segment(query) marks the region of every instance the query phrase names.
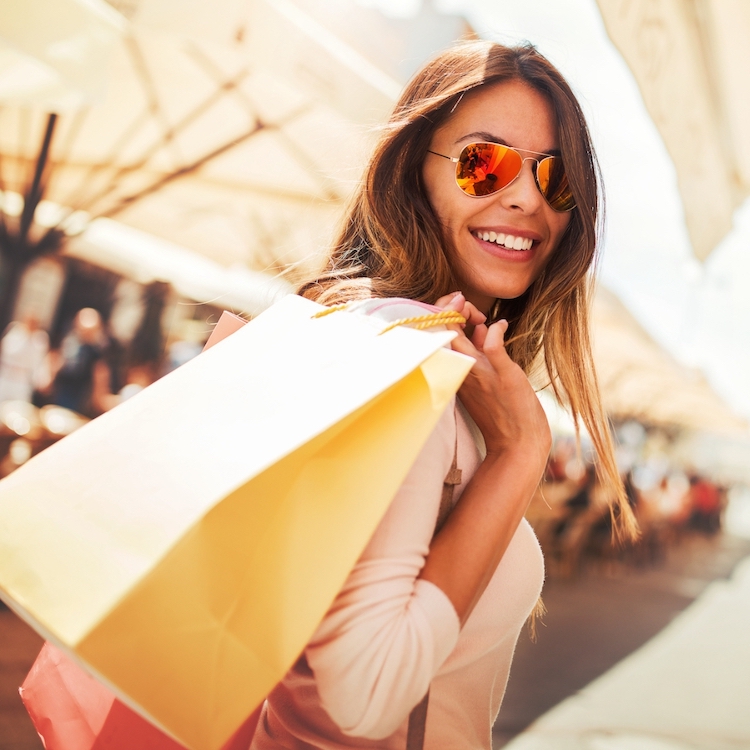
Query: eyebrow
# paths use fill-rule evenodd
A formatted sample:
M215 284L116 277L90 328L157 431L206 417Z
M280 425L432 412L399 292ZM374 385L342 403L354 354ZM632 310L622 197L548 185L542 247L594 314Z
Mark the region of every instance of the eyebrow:
M484 142L488 142L497 143L504 146L513 147L508 142L496 135L485 131L479 131L466 134L457 139L454 143L454 145L467 140L477 138ZM542 152L537 152L519 148L520 151L528 151L531 153L545 154L559 156L561 152L559 148L555 148Z

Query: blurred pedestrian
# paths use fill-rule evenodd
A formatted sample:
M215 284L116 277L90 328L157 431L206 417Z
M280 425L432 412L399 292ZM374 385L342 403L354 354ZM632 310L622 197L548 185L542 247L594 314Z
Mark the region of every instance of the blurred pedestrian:
M60 349L51 353L51 369L54 375L52 385L52 403L72 410L87 417L97 416L112 406L111 397L111 371L106 359L106 352L109 341L104 329L100 313L92 308L82 308L76 315L71 329L62 342Z
M0 401L20 399L31 403L34 390L47 384L49 377L47 365L47 356L49 348L49 339L47 333L40 328L39 321L32 315L28 315L21 320L10 323L0 343Z
M720 530L722 505L721 500L721 494L718 487L706 478L694 476L690 478L690 499L691 503L690 526L695 529L710 535L716 533Z

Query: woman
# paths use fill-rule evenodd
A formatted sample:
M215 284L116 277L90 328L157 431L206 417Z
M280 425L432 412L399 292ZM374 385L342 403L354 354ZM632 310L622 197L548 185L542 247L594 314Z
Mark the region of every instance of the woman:
M598 197L596 165L584 119L575 98L560 74L532 47L509 48L486 42L470 42L446 51L420 71L406 89L376 149L323 273L300 291L325 304L394 296L461 311L468 323L452 347L477 359L453 409L447 410L304 654L267 701L252 748L406 748L410 712L430 689L425 748L491 748L491 726L499 710L517 637L540 595L544 566L538 544L523 515L544 471L551 440L547 421L526 375L541 361L558 393L587 427L598 453L600 476L621 489L613 513L621 528L633 532L634 524L623 494L597 392L588 338L587 301L595 250ZM461 471L446 522L435 533L445 478L457 467Z

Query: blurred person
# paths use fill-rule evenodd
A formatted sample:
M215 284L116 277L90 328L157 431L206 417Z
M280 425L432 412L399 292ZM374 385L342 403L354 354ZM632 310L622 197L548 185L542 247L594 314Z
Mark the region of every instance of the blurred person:
M76 314L71 329L63 339L59 350L51 352L51 370L53 374L51 389L53 403L88 417L97 416L112 406L111 397L112 372L106 358L109 341L103 325L100 313L92 308L83 308Z
M689 524L692 528L702 531L707 534L716 534L721 528L722 494L718 486L704 477L696 476L690 476L690 513Z
M16 399L31 402L35 389L45 387L49 381L49 371L47 365L47 357L49 350L49 339L47 334L40 326L35 316L27 315L22 320L11 323L0 341L0 401Z
M662 476L654 487L641 490L640 494L644 507L644 513L648 513L654 519L658 518L667 522L675 529L686 524L689 518L691 503L688 482L680 472L674 472L669 474Z

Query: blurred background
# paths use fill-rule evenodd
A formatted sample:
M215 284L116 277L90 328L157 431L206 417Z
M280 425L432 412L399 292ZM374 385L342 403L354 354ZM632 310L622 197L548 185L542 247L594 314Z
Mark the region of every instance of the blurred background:
M523 636L494 738L496 747L555 738L549 747L608 748L750 747L750 724L736 701L750 693L750 655L743 640L724 632L724 656L700 661L701 643L715 643L730 624L714 593L723 585L731 611L750 615L750 590L737 575L750 554L750 51L750 6L743 0L27 0L5 0L0 7L0 472L4 477L36 453L199 353L222 310L254 316L315 270L376 136L405 82L427 58L456 39L476 36L512 43L530 40L566 75L584 106L604 176L607 217L594 311L595 354L604 400L617 437L619 465L643 530L643 540L627 547L612 545L605 489L594 478L586 435L578 452L573 424L549 394L541 394L556 440L544 485L529 512L547 557L546 609L535 642ZM40 748L16 692L42 641L7 610L0 610L0 750ZM647 650L680 637L704 608L706 620L668 660ZM657 702L671 696L675 711L650 720L643 685L658 686ZM714 731L706 696L712 679L718 683L724 729ZM614 701L599 697L603 680L619 678L624 658L630 670ZM596 722L574 702L578 695L597 705ZM673 666L688 659L695 671L676 679ZM566 697L576 720L560 719L559 705ZM615 704L630 706L627 720L610 713Z

